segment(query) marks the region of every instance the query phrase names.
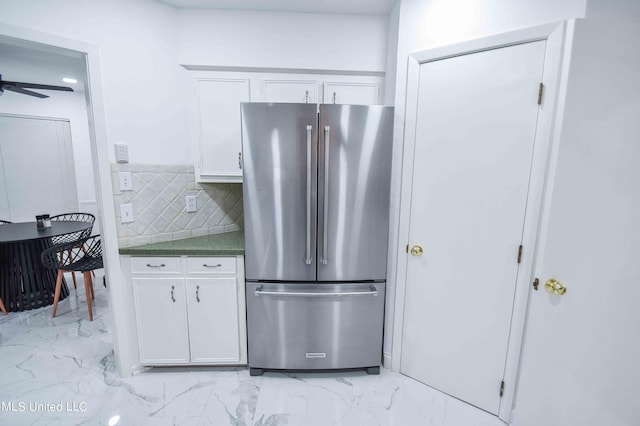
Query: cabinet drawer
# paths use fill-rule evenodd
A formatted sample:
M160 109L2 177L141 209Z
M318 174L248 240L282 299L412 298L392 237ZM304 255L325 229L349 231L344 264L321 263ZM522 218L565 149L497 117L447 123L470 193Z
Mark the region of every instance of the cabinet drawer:
M188 265L188 274L236 274L236 257L188 257L187 259Z
M181 257L131 257L131 271L135 274L139 273L150 274L179 274L181 271Z

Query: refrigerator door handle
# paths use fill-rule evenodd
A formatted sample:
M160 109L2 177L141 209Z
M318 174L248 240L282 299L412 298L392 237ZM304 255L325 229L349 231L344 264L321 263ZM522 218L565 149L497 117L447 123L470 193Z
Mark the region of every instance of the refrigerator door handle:
M324 192L323 215L323 249L322 264L327 264L328 260L327 256L328 252L328 229L329 197L329 157L330 135L330 126L325 126L324 129L325 142L324 147L324 163L325 167L324 174Z
M298 292L276 291L264 291L260 285L254 292L254 296L280 296L303 297L317 297L340 296L377 296L378 292L374 286L370 286L368 290L364 291L335 292Z
M312 263L311 252L311 200L312 172L311 168L312 164L312 125L306 125L307 145L307 182L306 207L307 211L306 218L306 257L305 262L308 266Z

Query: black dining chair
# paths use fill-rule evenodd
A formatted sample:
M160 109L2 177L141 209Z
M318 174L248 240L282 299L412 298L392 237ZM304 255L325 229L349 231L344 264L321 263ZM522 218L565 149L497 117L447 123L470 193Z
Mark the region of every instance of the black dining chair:
M67 213L55 215L51 217L51 221L74 221L87 222L91 224L91 227L85 230L77 232L56 236L52 237L52 244L57 245L89 237L92 233L93 225L95 221L95 215L88 213L82 213ZM65 272L71 272L74 286L74 289L77 288L75 272L71 271L62 271Z
M5 306L1 297L0 298L0 311L5 315L7 315L8 314ZM2 220L0 220L0 225L2 225L11 223L13 222Z
M63 271L83 272L85 290L90 321L93 321L92 299L94 299L94 291L91 271L103 268L102 249L100 235L93 236L53 246L42 252L41 259L45 267L58 270L55 291L52 317L55 317L60 294L63 276Z

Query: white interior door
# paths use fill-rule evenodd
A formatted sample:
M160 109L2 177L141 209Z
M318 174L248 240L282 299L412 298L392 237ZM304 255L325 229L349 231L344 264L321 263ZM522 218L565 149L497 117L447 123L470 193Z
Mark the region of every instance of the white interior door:
M410 257L408 262L402 347L401 372L496 415L500 405L500 386L503 378L518 268L518 251L522 238L538 111L537 92L542 76L546 41L538 41L428 62L421 65L411 201L409 246L418 245L425 251L422 255Z
M638 395L640 348L640 246L637 241L640 234L640 125L640 50L631 47L631 41L640 39L640 26L580 20L568 32L573 34L565 81L566 85L558 143L543 227L545 231L535 272L540 279L540 290L531 294L517 399L513 419L516 426L561 425L599 426L604 425L632 426L640 423ZM566 294L561 296L545 292L544 285L549 278L554 278L567 287Z

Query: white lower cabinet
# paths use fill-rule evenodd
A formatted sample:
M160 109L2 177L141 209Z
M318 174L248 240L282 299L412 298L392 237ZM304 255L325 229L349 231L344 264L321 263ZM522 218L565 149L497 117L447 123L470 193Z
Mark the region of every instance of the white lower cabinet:
M190 362L189 339L189 328L187 320L187 306L185 298L185 280L181 278L172 278L157 277L153 278L132 278L133 285L138 331L140 356L142 363L185 364Z
M217 257L135 257L129 262L137 326L140 361L142 365L180 365L187 364L230 365L247 364L245 299L244 295L243 256Z
M240 362L241 354L239 341L238 306L238 285L235 277L218 277L214 278L186 278L187 302L187 312L189 327L191 362L231 364Z

